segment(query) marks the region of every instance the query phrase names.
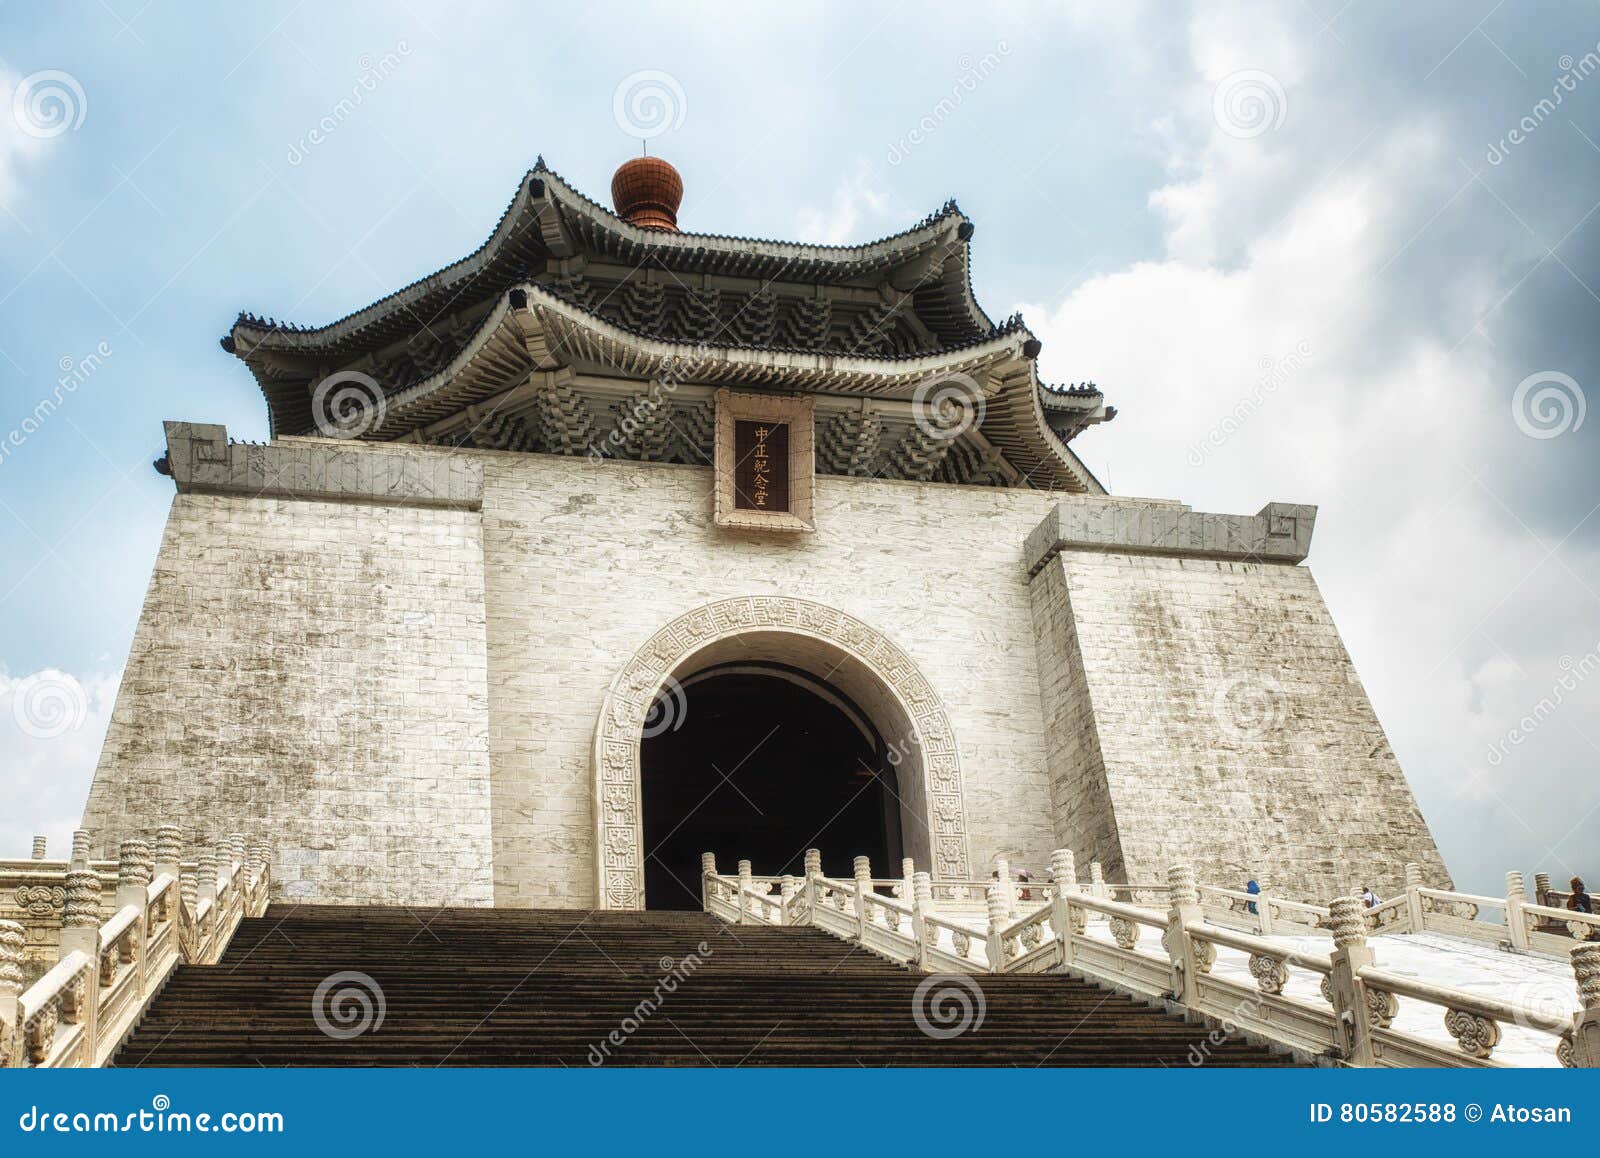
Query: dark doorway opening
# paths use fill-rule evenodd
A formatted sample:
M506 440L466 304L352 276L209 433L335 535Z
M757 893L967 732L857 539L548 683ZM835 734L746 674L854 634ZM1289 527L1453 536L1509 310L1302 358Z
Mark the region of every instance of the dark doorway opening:
M732 664L716 666L685 680L677 724L641 741L646 907L657 909L700 908L700 853L716 852L719 872L732 873L739 858L751 859L756 875L802 874L804 849L819 848L828 875L848 875L854 855L869 855L876 876L897 876L902 853L898 791L883 740L866 715L837 690L803 672L772 664Z

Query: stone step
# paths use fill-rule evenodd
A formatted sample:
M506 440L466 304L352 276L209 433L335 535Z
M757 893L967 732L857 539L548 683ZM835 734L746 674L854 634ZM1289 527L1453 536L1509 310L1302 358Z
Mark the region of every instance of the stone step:
M970 978L982 1002L982 1020L955 1037L935 1038L918 1027L917 992L929 979L811 928L730 927L702 913L637 913L470 909L431 910L275 905L261 918L245 921L218 965L180 967L116 1057L116 1065L187 1065L589 1065L600 1056L606 1064L678 1066L733 1065L1187 1065L1197 1049L1210 1065L1286 1065L1289 1059L1236 1039L1207 1045L1207 1030L1121 994L1064 975L981 975ZM364 973L383 995L383 1024L346 1039L323 1032L313 1014L314 994L327 977L344 972ZM676 969L675 986L667 992L661 980ZM335 1031L348 1024L324 1014Z

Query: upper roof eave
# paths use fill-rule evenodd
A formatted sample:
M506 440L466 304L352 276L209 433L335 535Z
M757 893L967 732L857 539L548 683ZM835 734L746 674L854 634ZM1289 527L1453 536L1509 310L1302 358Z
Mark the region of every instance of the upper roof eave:
M316 350L350 337L434 292L442 293L486 271L523 229L552 229L557 237L571 237L567 213L616 239L619 244L668 265L687 259L713 273L719 264L736 265L748 275L789 268L803 276L859 277L861 268L893 269L898 260L924 252L928 243L942 241L965 251L973 225L952 201L917 224L899 233L858 245L824 245L722 235L642 229L623 220L570 185L541 159L525 176L489 237L471 254L323 327L308 327L242 312L223 341L225 349L240 356L238 338L248 335L250 348ZM967 261L958 263L965 306L977 329L990 329L993 325L972 294Z

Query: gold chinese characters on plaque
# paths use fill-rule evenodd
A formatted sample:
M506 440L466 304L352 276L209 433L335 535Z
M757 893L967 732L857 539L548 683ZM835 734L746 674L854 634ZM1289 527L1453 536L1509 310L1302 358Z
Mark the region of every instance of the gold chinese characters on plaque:
M814 465L814 439L812 399L746 394L723 390L717 393L716 482L716 523L721 526L786 531L814 530L813 511Z

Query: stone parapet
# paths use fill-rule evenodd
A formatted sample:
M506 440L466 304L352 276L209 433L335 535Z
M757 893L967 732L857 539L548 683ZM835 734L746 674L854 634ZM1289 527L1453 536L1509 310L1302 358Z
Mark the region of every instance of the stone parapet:
M185 492L440 507L480 510L483 496L483 471L481 461L448 450L430 451L347 443L329 439L291 439L263 445L230 442L224 425L165 422L168 452L160 467L173 478L179 492Z
M1030 578L1064 550L1073 550L1297 564L1307 557L1316 515L1315 505L1269 502L1254 516L1202 513L1183 508L1074 503L1058 503L1026 540L1025 553Z

